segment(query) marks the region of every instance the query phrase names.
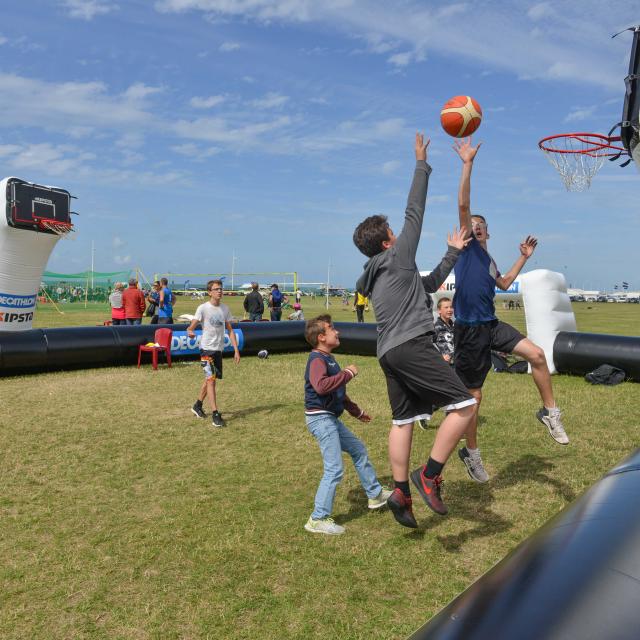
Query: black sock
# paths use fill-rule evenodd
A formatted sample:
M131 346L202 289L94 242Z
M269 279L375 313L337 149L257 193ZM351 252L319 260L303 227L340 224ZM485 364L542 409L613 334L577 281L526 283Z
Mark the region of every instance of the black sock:
M198 399L197 399L195 403L195 405L201 408L202 408L203 402L202 400Z
M439 462L430 457L429 456L424 474L426 478L431 479L441 474L444 467L444 463Z
M394 480L395 489L396 488L397 488L401 490L404 496L409 497L411 496L410 490L409 483L408 481L400 481Z

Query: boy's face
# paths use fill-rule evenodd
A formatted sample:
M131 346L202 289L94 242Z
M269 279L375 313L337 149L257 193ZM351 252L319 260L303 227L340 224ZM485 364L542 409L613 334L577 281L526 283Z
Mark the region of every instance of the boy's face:
M483 240L487 240L489 237L487 230L487 225L485 221L480 218L474 217L472 216L471 224L472 228L472 232L476 239L480 241Z
M452 319L454 311L451 301L446 301L441 303L438 309L438 313L441 319L448 322Z
M209 291L210 298L212 303L219 303L222 297L223 293L223 287L219 284L214 284Z
M388 240L382 242L382 244L385 251L395 245L397 239L395 235L393 233L390 227L387 227L388 239Z
M324 322L324 332L318 336L319 346L322 345L330 350L337 347L340 343L339 338L339 333L333 324L328 323Z

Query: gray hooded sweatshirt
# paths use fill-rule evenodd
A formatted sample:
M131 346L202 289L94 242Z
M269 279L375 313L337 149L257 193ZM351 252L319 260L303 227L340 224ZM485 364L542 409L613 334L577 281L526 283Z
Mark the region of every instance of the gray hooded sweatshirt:
M372 257L364 266L364 272L358 280L357 287L362 294L369 297L375 312L377 324L377 358L382 358L386 352L418 336L434 331L433 316L428 307L422 281L415 260L422 228L428 182L431 168L425 161L417 161L406 209L404 225L393 246Z

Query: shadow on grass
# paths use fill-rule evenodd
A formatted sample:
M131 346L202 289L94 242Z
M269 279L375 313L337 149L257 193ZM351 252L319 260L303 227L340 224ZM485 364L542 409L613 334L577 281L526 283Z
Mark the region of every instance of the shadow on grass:
M421 523L420 531L433 531L446 524L447 518L471 522L474 526L470 529L449 535L437 535L437 539L447 551L458 552L461 546L471 539L489 536L509 530L513 525L510 521L492 511L491 506L494 500L493 490L506 488L526 482L536 482L553 487L559 497L568 503L575 499L575 494L569 485L559 480L548 473L553 471L555 465L547 459L533 455L525 455L512 463L500 472L486 484L481 485L471 481L454 481L446 483L445 488L446 503L451 507L450 515L445 518L434 515L428 520ZM407 537L420 537L417 531Z
M243 418L256 413L265 412L270 413L277 409L284 407L289 405L282 403L273 404L251 407L245 409L225 412L225 419L232 420Z
M336 522L342 525L350 521L366 515L372 511L368 507L368 499L360 483L350 489L347 495L347 499L350 505L349 511L343 514L338 515L334 518ZM393 480L391 476L378 477L379 482L385 487L393 487ZM388 511L386 506L376 511Z

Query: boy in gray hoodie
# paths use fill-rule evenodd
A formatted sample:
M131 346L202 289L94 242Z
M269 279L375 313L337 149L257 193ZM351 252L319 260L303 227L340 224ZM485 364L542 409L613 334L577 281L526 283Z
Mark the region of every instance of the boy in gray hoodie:
M360 251L370 258L357 284L358 291L369 297L375 311L378 331L377 356L386 379L392 414L392 424L389 436L389 453L395 487L388 504L395 518L402 526L417 528L409 485L409 465L414 421L431 417L433 409L444 408L448 413L438 431L427 463L411 473L411 479L429 508L442 516L448 512L441 496L442 469L472 419L475 400L440 355L433 343L434 319L427 305L426 296L415 259L422 228L430 166L426 162L426 152L428 145L421 134L416 133L415 144L416 166L407 205L403 229L397 237L392 232L385 216L371 216L358 225L353 236L354 242Z

